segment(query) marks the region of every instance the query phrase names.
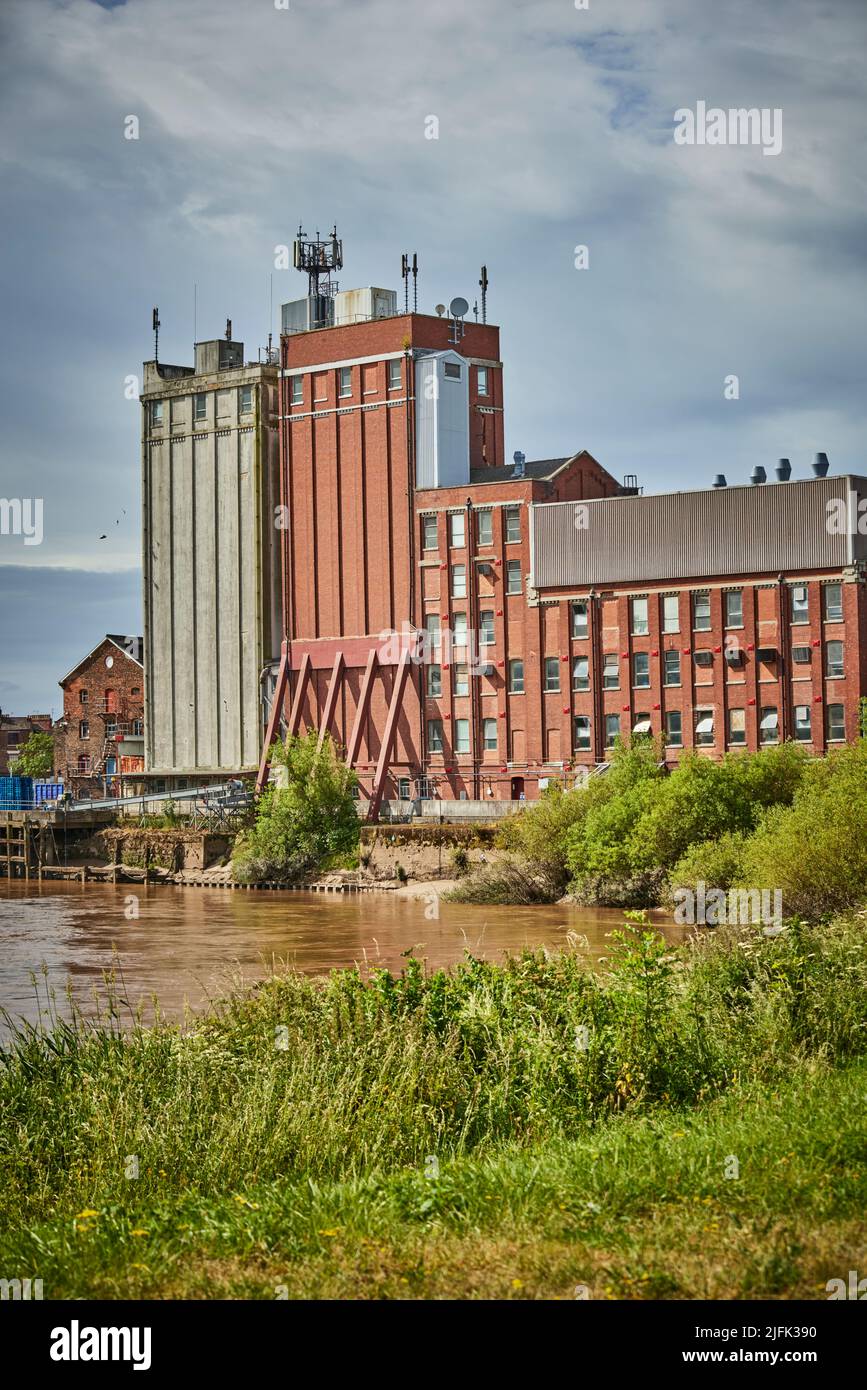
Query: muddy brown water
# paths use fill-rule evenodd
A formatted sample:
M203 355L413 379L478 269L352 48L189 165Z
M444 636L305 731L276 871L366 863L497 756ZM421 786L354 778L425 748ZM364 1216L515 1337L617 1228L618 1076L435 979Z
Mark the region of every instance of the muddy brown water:
M623 924L623 913L612 909L586 909L568 906L484 907L414 900L389 893L336 894L292 892L256 892L151 886L60 883L38 884L0 880L0 1007L15 1019L45 1020L48 991L54 991L57 1012L67 1016L66 989L85 1012L93 1012L96 997L104 994L104 972L115 970L126 1018L140 1004L149 1018L151 999L156 996L163 1014L176 1019L222 993L239 977L251 982L287 966L315 976L355 964L401 970L407 951L423 956L432 968L452 966L467 952L493 961L527 947L579 949L596 966L611 947L609 933ZM671 941L684 933L658 913L650 914Z

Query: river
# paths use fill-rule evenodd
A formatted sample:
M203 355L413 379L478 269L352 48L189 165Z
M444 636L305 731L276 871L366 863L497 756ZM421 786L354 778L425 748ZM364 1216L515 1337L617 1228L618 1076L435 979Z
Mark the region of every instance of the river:
M466 951L491 960L527 946L580 949L595 966L610 947L608 934L623 923L623 913L613 909L585 909L567 906L481 907L416 900L390 892L357 894L213 890L162 886L19 882L0 879L0 1008L14 1018L45 1019L48 996L53 991L58 1014L68 1016L67 987L79 1008L92 1013L107 971L115 970L127 1016L141 1004L150 1018L150 1001L156 996L163 1015L180 1019L186 1008L197 1009L241 978L249 982L287 966L317 976L339 967L375 965L399 971L408 950L425 957L431 967L452 966ZM654 913L667 937L677 939L684 933Z

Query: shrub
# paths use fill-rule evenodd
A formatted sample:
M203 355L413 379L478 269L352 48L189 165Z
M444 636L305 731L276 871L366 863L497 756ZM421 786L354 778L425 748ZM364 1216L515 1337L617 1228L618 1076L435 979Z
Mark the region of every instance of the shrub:
M715 840L704 841L691 846L670 871L668 882L669 893L676 888L687 887L694 888L698 882L702 882L709 888L718 888L726 891L743 880L745 850L749 838L742 832L728 832Z
M26 776L38 779L47 777L51 774L54 764L54 740L51 733L44 731L33 731L23 746L14 765L14 774L18 776Z
M534 870L529 865L510 860L501 860L494 864L482 866L443 897L448 901L472 904L509 904L528 905L555 902L560 895L559 877L552 878L541 865Z

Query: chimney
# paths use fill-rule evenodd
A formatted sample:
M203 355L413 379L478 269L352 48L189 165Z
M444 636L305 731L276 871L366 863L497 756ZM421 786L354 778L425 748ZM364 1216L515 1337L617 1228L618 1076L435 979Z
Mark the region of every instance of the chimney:
M520 451L515 451L513 455L514 466L513 477L518 478L524 477L525 473L525 454Z
M727 482L724 474L719 473L715 475L712 486L716 489L727 487Z
M766 473L763 466L758 464L754 466L750 479L751 484L755 486L766 483Z
M778 481L782 482L789 481L791 474L791 464L789 458L780 458L777 463L775 470Z
M812 466L813 472L816 478L823 478L827 476L829 468L829 463L827 453L820 452L815 455Z

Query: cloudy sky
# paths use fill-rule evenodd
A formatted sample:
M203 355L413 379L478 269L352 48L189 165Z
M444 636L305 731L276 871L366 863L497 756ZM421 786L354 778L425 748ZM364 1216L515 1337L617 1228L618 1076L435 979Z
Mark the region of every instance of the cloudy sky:
M139 404L125 397L125 381L152 353L151 306L160 305L162 360L191 364L196 284L199 338L221 335L228 315L251 357L268 336L270 274L275 307L305 290L295 271L274 271L274 247L290 241L301 219L308 231L338 223L346 258L340 284L399 286L400 252L418 251L420 309L461 294L473 302L482 261L490 270L489 319L502 325L508 450L546 458L586 447L616 476L634 472L648 491L703 485L719 470L733 482L786 454L802 477L815 450L827 451L833 471L865 471L865 54L867 5L860 0L590 0L585 10L568 0L290 0L284 10L271 0L4 0L0 12L0 159L2 163L3 440L0 498L44 498L43 543L0 534L0 707L15 712L60 707L56 680L108 630L140 631ZM766 156L760 145L676 145L674 111L697 105L780 109L782 152ZM123 138L127 116L138 117L139 140ZM588 246L589 268L575 269L575 246ZM739 399L725 398L728 375L739 377ZM424 138L429 116L437 116L439 139Z

